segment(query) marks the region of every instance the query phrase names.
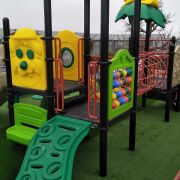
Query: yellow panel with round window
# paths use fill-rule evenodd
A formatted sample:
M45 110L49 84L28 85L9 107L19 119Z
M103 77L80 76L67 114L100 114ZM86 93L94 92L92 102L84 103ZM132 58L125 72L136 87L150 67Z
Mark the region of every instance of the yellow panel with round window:
M59 32L56 36L57 39L58 37L61 41L61 53L63 65L64 77L65 80L79 81L82 80L83 72L83 43L82 38L75 34L75 33L68 30L63 30L65 31ZM59 50L58 48L58 52L59 54Z
M11 62L12 80L13 86L38 90L46 90L47 88L46 73L45 50L45 45L40 35L37 35L37 34L34 30L26 28L21 28L15 32L15 34L10 36L10 56Z

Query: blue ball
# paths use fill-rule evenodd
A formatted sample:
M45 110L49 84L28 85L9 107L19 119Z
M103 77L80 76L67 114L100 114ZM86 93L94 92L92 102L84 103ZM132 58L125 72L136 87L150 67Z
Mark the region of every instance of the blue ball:
M113 73L113 77L114 79L118 78L116 73L114 71Z
M117 82L113 81L113 88L116 88L116 83Z
M118 102L119 101L121 105L126 103L126 100L125 99L121 97L122 98L118 98Z
M127 71L127 75L131 75L132 73L132 69L131 68L127 68L126 71Z
M113 81L113 88L120 87L120 82L118 81Z
M120 91L119 91L115 93L117 97L118 98L122 96L122 92Z

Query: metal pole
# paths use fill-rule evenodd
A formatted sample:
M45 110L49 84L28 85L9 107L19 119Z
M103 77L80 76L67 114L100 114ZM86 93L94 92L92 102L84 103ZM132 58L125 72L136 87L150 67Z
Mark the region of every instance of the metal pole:
M172 89L172 81L173 71L174 57L175 51L174 53L175 47L176 38L174 37L172 37L172 42L169 48L169 56L168 67L167 82L166 102L165 111L165 122L169 122L170 117L170 113L171 103L172 102L171 99L172 91L171 93Z
M135 70L134 87L134 95L133 108L131 109L130 120L129 138L129 150L134 151L135 149L135 145L136 127L136 117L137 99L137 88L138 74L138 70L139 52L139 45L140 27L140 20L141 4L141 0L135 0L135 2L134 7L135 5L134 12L134 16L132 26L133 24L132 31L132 35L133 43L132 50L132 54L135 58Z
M176 107L176 111L179 112L180 110L180 84L178 85L177 94Z
M11 68L10 57L9 40L10 30L9 19L7 18L3 18L3 35L4 33L3 41L5 53L5 59L4 59L6 66L6 75L7 83L8 99L9 116L10 127L11 126L15 125L14 124L14 109L13 111L14 97L12 81Z
M148 52L149 50L149 45L151 33L151 21L147 20L146 25L146 32L145 47L145 51ZM142 106L145 107L146 105L146 94L143 94L142 97ZM147 69L145 66L144 72L146 77L147 77ZM146 62L145 65L148 65L148 62ZM145 83L147 83L146 81Z
M86 97L87 99L87 94L88 78L88 64L90 60L90 0L84 0L84 73L85 71L84 76L84 85Z
M105 176L107 175L107 139L108 123L107 114L108 108L107 110L108 104L107 106L108 88L108 53L109 33L109 0L101 0L101 39L100 54L101 58L100 65L100 85L101 83L100 90L100 95L101 93L100 100L100 176L104 177Z
M54 116L54 87L53 70L53 58L52 41L52 25L51 8L51 0L44 0L44 12L45 30L45 36L44 38L46 46L46 60L47 78L47 102L48 114L48 118L50 118Z

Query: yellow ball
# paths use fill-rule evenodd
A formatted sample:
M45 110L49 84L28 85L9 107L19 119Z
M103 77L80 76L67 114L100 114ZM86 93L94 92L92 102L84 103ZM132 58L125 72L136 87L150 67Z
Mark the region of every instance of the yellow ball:
M115 92L119 91L119 88L115 88L114 87L113 92Z
M122 70L123 74L123 76L127 76L127 71L126 70Z
M119 107L120 106L120 102L117 100L114 101L117 107Z
M112 93L112 98L114 101L117 97L115 93Z

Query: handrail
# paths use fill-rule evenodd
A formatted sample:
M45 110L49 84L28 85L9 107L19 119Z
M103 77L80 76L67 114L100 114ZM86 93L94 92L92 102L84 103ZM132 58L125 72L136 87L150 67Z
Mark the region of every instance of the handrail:
M55 84L56 100L56 104L55 111L56 113L64 111L64 79L63 68L63 64L61 54L61 40L58 38L54 38L55 58L54 57L55 65ZM60 87L61 89L61 108L60 105L60 100L59 102L60 96ZM60 82L59 79L59 69L60 71ZM59 54L58 51L58 45L59 47Z
M78 41L78 80L81 80L82 81L82 85L84 85L84 55L83 57L84 49L84 38L80 38ZM80 71L82 71L82 80L81 78ZM80 52L81 48L82 46L82 53Z
M96 109L97 105L96 107L97 100L96 93L97 93L96 88L96 71L98 67L99 66L97 61L91 61L88 65L88 113L89 117L95 120L97 120L100 118L97 115ZM93 100L93 113L91 113L91 87L93 90L94 95Z

